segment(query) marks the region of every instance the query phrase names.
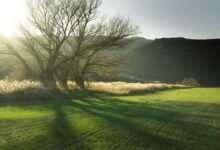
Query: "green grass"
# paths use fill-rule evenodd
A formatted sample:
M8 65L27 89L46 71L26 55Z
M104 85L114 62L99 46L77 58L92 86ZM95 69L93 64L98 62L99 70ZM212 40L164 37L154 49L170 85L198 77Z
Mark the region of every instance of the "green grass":
M82 150L117 150L115 149L124 150L220 150L220 88L195 88L193 89L184 89L161 91L142 94L136 94L124 96L113 96L101 94L87 94L77 93L71 96L57 96L56 100L36 102L31 102L31 98L26 98L23 102L7 101L9 102L2 101L0 107L0 150L8 149L11 150L28 150L32 149L41 150L47 149L52 150L69 150L73 149ZM1 101L5 97L1 97Z

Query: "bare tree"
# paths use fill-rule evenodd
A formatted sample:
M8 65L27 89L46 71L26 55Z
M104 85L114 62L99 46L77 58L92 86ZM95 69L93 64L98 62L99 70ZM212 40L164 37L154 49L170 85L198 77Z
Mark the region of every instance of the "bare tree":
M42 82L47 86L55 87L55 72L54 68L56 63L60 57L62 57L61 51L64 44L67 39L73 35L74 31L77 26L77 23L80 19L82 15L80 10L82 6L83 2L78 0L77 1L69 0L30 0L28 6L29 4L30 15L28 18L29 24L30 22L31 29L29 29L25 26L21 27L24 38L21 38L21 43L20 48L14 46L9 42L4 42L6 47L11 54L16 56L22 63L29 72L36 74L32 68L28 64L25 60L24 56L19 53L21 49L31 55L38 65L40 71L38 75Z
M31 0L28 6L30 10L29 21L30 30L26 25L21 28L22 30L23 36L20 40L19 46L15 46L7 40L4 40L4 44L7 49L7 53L13 55L19 59L28 72L38 77L43 82L45 86L56 87L56 81L59 81L67 89L67 81L70 79L74 79L81 89L85 88L84 82L91 79L91 76L105 76L114 70L116 66L121 63L118 58L106 54L110 51L123 45L124 43L123 39L136 34L137 28L130 23L128 19L121 17L115 17L109 20L99 19L98 10L101 4L101 0ZM30 66L25 57L21 52L21 50L25 51L28 55L32 57L38 67L37 69Z
M64 65L69 67L66 67L66 72L61 66L61 77L64 77L62 81L63 85L67 86L67 81L69 78L73 79L81 89L85 89L85 81L97 78L101 78L102 79L108 77L114 76L118 74L117 66L121 65L124 61L125 58L123 58L118 55L109 53L115 49L120 50L118 49L126 43L124 39L135 34L137 32L137 28L131 25L128 19L120 17L115 17L107 21L102 20L99 22L94 22L92 18L97 16L93 14L89 14L88 16L83 16L87 18L85 18L85 22L83 21L80 22L77 27L76 34L73 38L69 39L67 44L71 50L71 55L66 56L66 58L59 64L60 66ZM66 62L70 60L67 65ZM88 9L92 7L88 7ZM89 16L92 15L92 17Z

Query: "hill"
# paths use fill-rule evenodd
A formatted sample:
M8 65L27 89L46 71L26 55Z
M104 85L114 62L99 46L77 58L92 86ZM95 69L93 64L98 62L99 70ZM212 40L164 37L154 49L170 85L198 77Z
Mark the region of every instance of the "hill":
M160 39L157 39L151 42L147 41L143 44L133 50L129 55L129 62L126 69L133 73L134 78L140 81L149 81L174 82L180 81L186 78L193 78L199 81L202 85L215 86L220 85L220 72L219 68L220 64L220 39L198 40L189 39L181 38L164 38Z

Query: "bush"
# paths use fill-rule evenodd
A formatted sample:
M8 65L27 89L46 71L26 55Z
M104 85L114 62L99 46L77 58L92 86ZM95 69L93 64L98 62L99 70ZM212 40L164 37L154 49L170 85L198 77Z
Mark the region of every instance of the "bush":
M184 80L179 83L187 86L191 86L195 87L200 86L199 82L197 82L199 81L193 78L184 78Z

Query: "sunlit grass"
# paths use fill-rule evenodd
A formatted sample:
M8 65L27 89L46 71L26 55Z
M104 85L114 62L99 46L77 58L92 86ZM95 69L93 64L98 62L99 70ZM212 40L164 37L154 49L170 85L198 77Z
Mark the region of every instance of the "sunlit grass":
M140 92L148 90L149 91L166 89L181 88L185 88L186 86L178 84L174 84L156 83L136 83L116 82L90 82L87 86L88 89L94 92L103 92L107 93L116 94L120 95L127 94L135 92ZM32 89L30 88L37 89L41 89L46 90L40 82L32 81L16 81L0 80L0 93L12 93L17 91L21 91L27 89ZM74 82L69 81L68 86L69 84L70 89L74 90L78 88Z
M38 109L35 107L32 108L30 107L29 106L27 110L25 107L18 107L6 106L0 109L0 119L28 119L39 118L52 115L54 114L53 111L49 110L48 109L39 107Z
M0 93L10 93L18 91L27 89L28 88L42 88L42 84L40 82L28 81L29 80L25 81L14 81L4 80L0 80Z
M181 88L187 87L186 86L178 84L174 84L156 83L135 83L117 82L107 82L109 83L101 82L93 82L89 84L89 89L93 91L100 92L104 92L121 95L122 94L127 94L131 93L144 91L148 90L150 91L166 89Z
M78 149L82 150L86 149L105 150L122 149L144 150L148 149L157 150L206 150L211 149L216 150L220 149L219 139L220 137L220 88L195 88L191 89L178 89L156 90L140 94L133 94L122 96L116 96L105 94L87 94L78 92L72 95L65 97L61 97L54 94L49 101L42 101L38 103L29 103L31 97L26 97L26 103L15 103L16 100L8 103L0 103L0 149L7 149L11 150L18 149L43 149L55 150L66 149L71 150ZM57 99L52 99L55 97L60 97Z

